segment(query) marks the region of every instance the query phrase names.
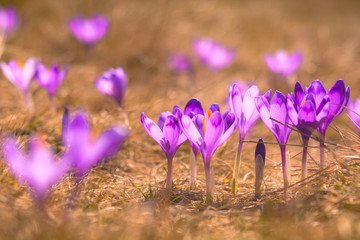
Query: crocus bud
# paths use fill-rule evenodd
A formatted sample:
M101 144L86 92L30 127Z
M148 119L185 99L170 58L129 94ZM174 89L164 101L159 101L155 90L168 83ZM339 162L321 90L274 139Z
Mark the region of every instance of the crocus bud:
M256 147L255 154L255 197L259 197L260 196L260 192L261 186L263 179L263 175L265 163L265 153L266 155L265 145L263 139L264 138L260 138Z

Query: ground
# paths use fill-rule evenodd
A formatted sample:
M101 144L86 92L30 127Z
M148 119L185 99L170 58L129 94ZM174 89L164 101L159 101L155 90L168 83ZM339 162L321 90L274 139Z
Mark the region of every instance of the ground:
M178 1L162 0L120 1L110 0L74 1L18 0L11 3L18 8L22 21L20 28L5 44L1 60L17 59L23 61L30 57L38 57L47 65L57 62L70 65L70 71L55 97L56 112L51 111L46 93L34 83L30 88L36 112L27 113L20 92L2 76L0 80L1 96L0 126L2 135L15 134L25 149L30 134L39 133L60 155L63 149L61 145L61 119L64 106L68 105L71 109L84 108L90 114L95 135L116 123L126 124L128 118L131 134L123 149L114 157L91 170L81 184L78 200L73 209L65 209L73 186L73 178L70 174L59 184L54 186L43 211L33 204L28 189L15 181L5 164L1 164L0 183L2 191L0 198L0 239L260 239L360 239L360 199L359 138L344 110L327 132L326 169L319 171L319 142L310 140L309 163L309 178L300 182L301 144L297 132L291 134L288 148L291 158L291 184L286 201L283 196L280 151L271 133L260 120L246 139L242 154L241 181L237 195L231 194L231 179L238 138L238 131L218 150L211 161L215 171L215 201L213 205L205 204L204 169L199 155L197 164L198 180L196 190L189 190L189 143L184 144L175 155L173 191L169 194L164 190L166 174L166 159L159 146L145 132L140 122L140 113L145 112L151 119L157 119L160 112L170 110L176 103L182 108L191 97L198 97L205 108L217 101L224 112L229 85L237 79L257 84L263 93L269 89L290 93L298 80L304 86L316 79L321 79L328 90L341 77L351 88L351 99L359 97L360 56L360 2L328 0L280 1L218 1L212 0ZM90 15L94 12L105 13L111 20L111 28L106 38L89 53L70 35L66 23L70 17L79 13ZM193 37L211 37L236 49L237 56L233 65L215 73L198 62L190 47ZM280 82L267 69L262 58L265 52L273 53L280 48L290 51L299 50L305 55L303 64L287 85ZM122 110L113 101L97 92L93 80L108 68L122 66L130 78ZM254 199L254 142L264 137L267 151L263 197ZM166 68L165 59L173 50L187 53L195 63L195 77L191 83L184 75L175 76Z

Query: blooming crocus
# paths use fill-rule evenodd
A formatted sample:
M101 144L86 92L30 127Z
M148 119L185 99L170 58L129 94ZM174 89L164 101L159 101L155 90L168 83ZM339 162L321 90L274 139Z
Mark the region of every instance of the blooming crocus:
M219 43L212 39L208 38L197 38L192 43L192 47L199 60L204 64L211 69L216 70L220 70L230 65L234 61L235 57L235 53L234 49L228 48Z
M322 102L324 98L328 96L330 99L330 106L329 113L324 121L320 125L317 129L319 133L320 143L320 167L323 168L325 159L324 158L324 148L325 134L328 127L331 122L342 112L344 108L347 104L349 100L350 92L350 87L345 88L345 84L343 80L339 79L327 92L321 81L317 80L313 81L307 90L305 88L304 92L311 93L314 97L317 107Z
M0 7L0 34L4 36L8 36L17 28L19 20L18 17L16 10L13 6L7 6L3 7Z
M54 108L54 97L56 92L58 88L62 83L68 71L68 66L66 66L61 70L60 70L58 65L57 64L53 64L50 69L47 69L42 63L38 63L37 66L36 76L36 80L40 87L45 88L49 96L51 104Z
M190 60L185 54L181 53L173 53L167 58L166 62L169 69L175 73L189 73L193 71L193 67L191 62Z
M145 130L160 146L164 152L166 156L168 163L168 167L166 183L166 189L171 189L172 185L172 175L173 169L172 165L174 156L179 147L187 140L185 136L182 132L179 125L179 121L177 115L171 113L167 111L160 114L157 125L153 120L146 117L144 111L141 115L141 122Z
M129 130L121 125L116 125L101 134L98 138L94 138L91 133L91 129L88 117L85 112L79 111L71 118L63 120L63 139L65 150L64 158L71 163L75 170L75 174L79 180L83 177L87 170L100 161L113 155L119 150L129 135Z
M186 136L192 144L196 146L200 153L203 159L205 171L206 185L207 192L206 199L208 203L212 203L213 199L213 192L211 168L210 167L211 159L216 149L226 141L232 134L236 128L237 124L237 120L234 114L230 112L227 112L222 116L219 110L215 110L213 111L209 109L204 115L200 114L196 115L192 118L187 115L182 115L181 120L182 128Z
M297 71L300 66L302 62L302 53L300 52L295 52L291 54L283 50L278 50L273 56L267 52L264 56L264 60L267 66L274 74L278 75L284 79L286 79L295 72Z
M265 164L265 158L266 152L265 145L263 139L264 138L260 138L257 144L255 152L255 197L259 197L261 192L261 187L263 179L263 176Z
M266 94L262 96L256 97L255 102L256 108L258 109L261 118L264 123L271 131L279 144L281 152L282 164L282 168L284 183L285 197L288 184L287 168L286 153L286 145L290 134L292 130L289 126L290 120L287 112L286 103L286 98L281 92L277 91L274 94L270 103L269 98L271 91L270 89Z
M360 98L357 98L354 103L350 99L347 106L348 107L347 111L348 115L357 131L360 132Z
M21 151L16 143L16 140L12 137L6 138L3 143L3 149L5 160L11 171L18 180L28 185L32 190L34 199L37 204L42 204L46 196L47 191L55 184L60 181L67 171L68 167L68 163L65 161L57 161L52 150L44 144L40 137L36 136L31 138L29 149L31 153L27 156Z
M71 32L78 41L84 44L87 48L91 48L94 45L104 37L108 30L109 25L109 21L107 17L103 15L98 14L88 18L81 16L74 17L70 20L68 25Z
M98 90L99 91L103 94L112 97L120 107L124 96L128 81L127 76L122 68L119 67L114 69L110 68L105 72L98 78L95 81L95 85Z
M316 102L313 94L315 85L311 85L309 89L304 90L298 81L295 86L294 94L288 94L287 99L287 108L289 117L294 126L298 129L302 137L303 143L302 170L302 179L306 179L306 168L307 148L310 136L325 120L329 114L330 104L330 98L326 93L322 98L318 98Z
M250 129L254 124L259 117L259 113L255 106L255 97L259 96L260 92L257 86L252 86L245 91L244 95L241 91L240 87L236 83L230 88L229 95L229 103L231 111L234 113L238 120L239 138L238 148L237 155L234 165L232 184L232 191L235 195L237 188L237 179L240 166L240 157L244 139L246 135Z
M29 89L31 82L35 76L38 62L38 60L34 58L29 58L24 65L21 61L10 60L8 64L1 62L0 66L5 77L14 85L19 89L21 90L25 100L25 102L29 110L32 110L32 107L30 98L29 93Z
M174 105L174 111L177 115L180 120L182 115L182 114L186 115L192 118L195 116L200 114L200 115L204 116L204 111L202 107L201 103L197 98L193 98L189 100L184 109L184 112L182 113L180 108L176 105L175 107ZM198 150L198 148L191 142L190 141L191 148L192 150L190 154L190 183L191 189L194 189L196 177L196 161ZM216 111L220 111L220 108L218 104L212 104L209 109L212 112ZM182 125L179 126L182 127Z

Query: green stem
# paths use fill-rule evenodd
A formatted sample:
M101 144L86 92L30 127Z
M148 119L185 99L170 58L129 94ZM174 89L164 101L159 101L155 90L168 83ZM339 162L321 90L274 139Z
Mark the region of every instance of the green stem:
M320 169L323 169L325 164L324 152L325 144L324 146L325 135L324 135L320 133L319 135L320 141Z
M195 189L196 175L197 175L196 166L196 157L194 153L191 148L190 153L190 187L191 189Z
M172 168L173 157L168 157L168 169L167 174L166 185L166 189L169 190L172 188L172 174L173 166Z
M303 135L302 136L303 143L303 147L302 164L302 179L305 179L307 176L307 170L306 166L307 156L307 151L309 140L309 136Z
M241 167L241 154L243 143L243 138L240 134L239 139L238 148L236 158L234 163L234 167L232 181L232 193L235 194L236 194L237 190L238 178L239 171Z
M287 169L286 152L286 145L284 144L280 144L281 155L282 163L283 180L284 182L284 196L286 201L287 188L289 184L288 180L287 171L288 173Z

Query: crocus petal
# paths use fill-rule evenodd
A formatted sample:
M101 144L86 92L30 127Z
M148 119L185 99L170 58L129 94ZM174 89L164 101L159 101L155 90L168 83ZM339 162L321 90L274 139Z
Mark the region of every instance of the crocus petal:
M164 124L163 133L162 145L167 151L171 155L175 153L179 137L181 133L181 132L178 121L176 117L172 115L169 115L166 119Z
M172 115L172 113L168 111L160 113L158 121L158 125L161 130L163 131L164 124L168 116Z
M325 88L320 80L316 80L314 81L313 81L308 89L308 94L310 94L314 96L315 100L316 106L319 106L324 97L327 93Z
M162 130L158 127L154 121L150 119L145 116L145 113L142 113L141 116L141 122L145 130L157 143L161 145L161 140L163 136Z
M219 140L217 144L217 147L220 146L232 135L236 128L238 124L238 120L237 119L233 113L229 112L224 120L224 132L220 139Z
M22 179L25 171L26 170L25 165L25 158L23 152L19 150L19 148L15 141L16 140L11 137L9 137L4 140L3 145L4 156L7 163L13 173L20 179Z
M296 82L294 91L295 97L295 99L297 106L301 106L303 100L305 96L305 92L304 92L303 88L299 82Z
M269 104L271 98L272 90L271 88L270 90L269 90L263 95Z
M270 107L269 103L265 97L263 96L259 96L255 98L255 105L257 109L258 110L262 120L266 126L270 129L272 129L273 123L273 122L270 118L270 113L269 109Z
M220 108L219 104L216 103L212 104L209 108L210 111L211 109L211 112L215 112L216 111L220 112Z
M233 112L234 112L238 119L240 119L242 114L242 108L243 104L242 99L241 92L237 84L232 84L234 85L230 88L229 97L229 104L232 111Z
M204 138L206 155L205 158L207 159L212 156L214 152L218 146L217 143L224 131L224 126L220 112L215 111L212 115L211 115L209 119L206 123L206 130L204 134Z
M259 117L259 113L256 109L255 104L255 97L259 96L260 92L257 86L253 85L255 86L250 87L245 93L243 101L243 112L245 121L244 126L242 126L244 134L247 134L248 131Z
M296 109L297 107L295 102L294 101L293 97L289 94L287 96L287 100L286 104L288 115L293 125L296 126L299 124L298 121L298 113Z
M186 105L184 109L184 114L189 116L191 117L193 117L188 114L193 113L195 115L200 114L204 115L204 111L202 107L201 103L198 99L194 98L192 98Z
M183 115L181 119L182 128L185 135L189 140L191 142L200 150L202 145L202 139L203 139L193 121L189 116L185 115Z

